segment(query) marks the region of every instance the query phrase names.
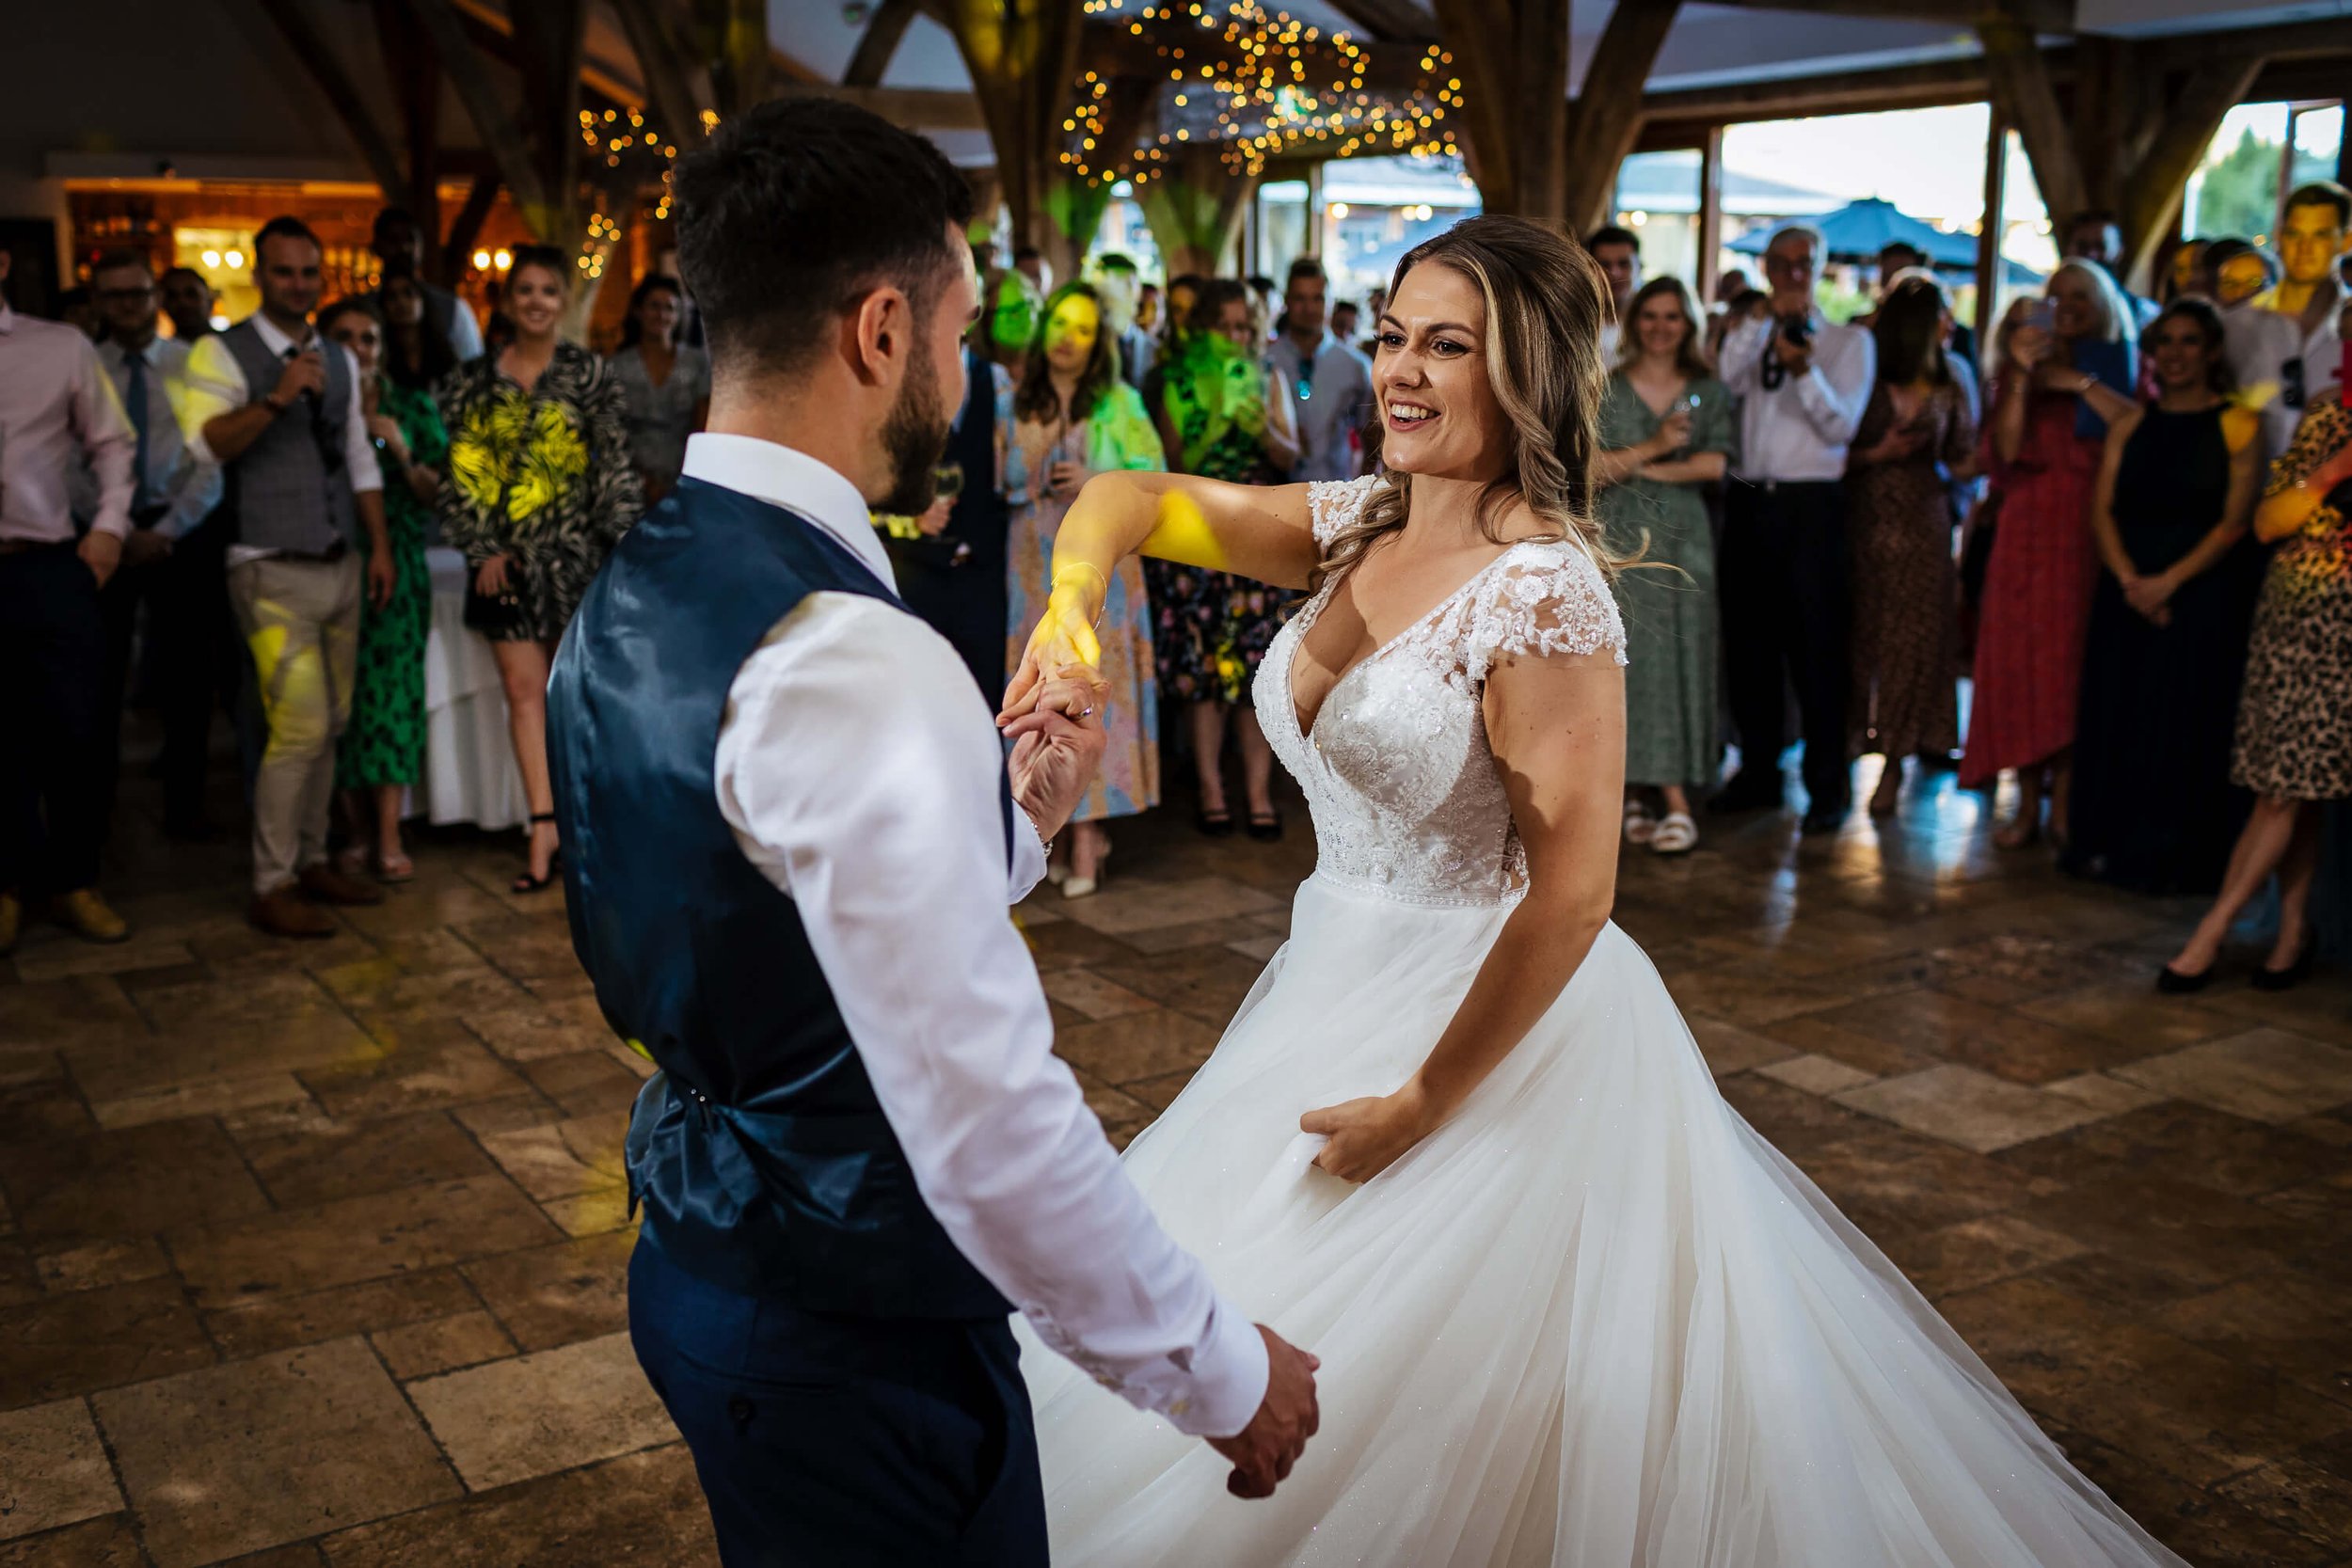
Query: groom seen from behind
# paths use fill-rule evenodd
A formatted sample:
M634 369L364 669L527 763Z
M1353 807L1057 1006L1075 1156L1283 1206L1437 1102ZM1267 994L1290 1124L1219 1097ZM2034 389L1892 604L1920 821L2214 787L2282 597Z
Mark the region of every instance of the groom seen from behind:
M867 510L921 514L962 387L959 340L980 302L962 231L971 209L964 181L929 143L847 104L792 99L733 118L675 173L682 274L706 320L714 376L708 432L691 438L679 486L622 541L580 609L555 661L548 712L574 941L611 1023L662 1069L640 1096L628 1140L629 1185L645 1216L630 1272L630 1327L640 1361L691 1448L726 1564L1042 1565L1047 1544L1031 1417L1008 1316L1018 1306L1046 1345L1232 1461L1235 1494L1268 1496L1315 1431L1314 1359L1248 1321L1161 1229L1124 1176L1069 1069L1052 1056L1049 1010L1008 904L1033 885L1104 745L1089 673L1073 667L1003 746L956 653L900 603Z

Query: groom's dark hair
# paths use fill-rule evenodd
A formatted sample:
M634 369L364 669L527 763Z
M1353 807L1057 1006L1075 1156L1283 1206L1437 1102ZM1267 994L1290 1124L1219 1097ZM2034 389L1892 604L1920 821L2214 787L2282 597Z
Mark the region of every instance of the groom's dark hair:
M680 160L674 176L680 271L704 322L714 370L722 374L772 375L800 367L818 350L839 316L878 285L892 284L907 293L918 321L925 320L964 252L946 245L946 227L969 224L973 203L965 180L930 142L855 105L814 96L771 100L723 123L703 149Z

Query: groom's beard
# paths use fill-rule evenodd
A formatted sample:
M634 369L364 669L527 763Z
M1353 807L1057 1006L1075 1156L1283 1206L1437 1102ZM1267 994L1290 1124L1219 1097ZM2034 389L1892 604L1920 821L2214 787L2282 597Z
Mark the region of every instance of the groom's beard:
M885 421L882 435L891 467L891 489L873 508L878 513L905 516L918 515L929 510L936 498L937 471L951 432L937 374L928 362L910 366L898 397Z

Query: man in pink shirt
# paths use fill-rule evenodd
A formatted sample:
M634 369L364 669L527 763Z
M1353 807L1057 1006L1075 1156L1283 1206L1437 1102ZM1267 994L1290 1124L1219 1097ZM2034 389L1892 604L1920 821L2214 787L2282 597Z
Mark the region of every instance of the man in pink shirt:
M118 721L104 706L105 649L98 592L116 570L130 524L135 432L87 336L69 326L20 317L0 298L0 957L14 950L27 901L42 899L56 921L92 942L120 942L129 930L94 888L107 826L103 802L111 798L105 725ZM86 459L98 479L99 502L91 528L77 539L69 493L70 475ZM0 286L8 279L8 256L0 250Z

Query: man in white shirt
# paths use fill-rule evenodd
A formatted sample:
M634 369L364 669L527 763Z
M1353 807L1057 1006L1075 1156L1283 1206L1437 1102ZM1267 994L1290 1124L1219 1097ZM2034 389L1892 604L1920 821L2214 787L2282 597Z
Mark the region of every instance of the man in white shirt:
M1284 299L1285 330L1268 350L1268 364L1293 402L1300 451L1288 477L1294 483L1354 479L1361 463L1360 432L1372 417L1374 398L1369 361L1326 328L1327 277L1319 260L1301 256L1290 266Z
M176 409L183 403L190 341L160 336L156 281L144 252L125 249L103 255L92 270L93 295L104 332L98 354L135 430L133 530L125 541L122 566L102 597L108 644L106 711L118 715L126 693L137 609L148 606L148 660L163 718L164 826L170 837L205 838L203 794L212 718L227 683L231 620L225 587L221 535L227 522L210 525L224 488L217 467L196 456L180 429Z
M930 144L850 104L796 97L734 117L675 173L681 272L705 315L714 372L708 433L691 438L679 487L616 547L564 639L549 689L549 736L574 937L607 1018L662 1068L639 1099L628 1138L629 1186L645 1212L630 1276L630 1328L640 1362L691 1448L725 1560L828 1568L909 1564L1042 1568L1047 1544L1030 1410L1007 1315L1017 1306L1042 1341L1126 1399L1218 1448L1245 1497L1270 1494L1315 1427L1311 1358L1248 1322L1152 1219L1052 1046L1049 1010L1008 904L1032 887L1104 745L1086 672L1064 673L1055 711L1014 721L1010 773L989 710L950 645L905 610L868 513L922 514L963 381L959 339L981 302L963 235L969 187Z
M256 238L254 268L262 308L243 323L200 340L190 354L181 416L183 435L197 460L218 464L226 477L236 532L227 550L230 599L253 657L269 737L254 788L253 893L247 918L260 930L281 937L324 938L339 927L318 904L362 905L381 902L382 892L336 869L326 855L335 746L349 718L363 593L380 608L394 586L377 463L364 420L358 363L348 349L321 340L309 320L320 294L323 247L298 218L279 217L266 223Z
M1827 322L1813 300L1821 241L1810 227L1790 224L1773 234L1762 257L1769 293L1724 340L1721 376L1740 405L1742 447L1733 468L1718 568L1730 704L1742 751L1741 768L1713 802L1724 812L1781 806L1787 686L1796 687L1804 745L1803 770L1810 800L1803 826L1807 832L1836 831L1851 800L1845 715L1850 675L1849 610L1842 483L1849 447L1871 395L1876 372L1874 341L1867 331Z
M2273 328L2264 333L2253 373L2277 388L2276 403L2265 406L2265 436L2276 438L2269 456L2283 451L2313 393L2338 380L2344 345L2338 327L2343 309L2352 299L2336 274L2352 225L2352 193L2334 182L2319 181L2301 185L2289 194L2276 245L2283 273L2280 281L2249 300L2249 307L2274 315L2285 330Z
M1610 285L1613 302L1613 317L1600 329L1600 344L1604 366L1614 369L1621 350L1625 316L1644 279L1638 238L1630 230L1613 224L1595 230L1585 242L1585 248L1601 269Z

